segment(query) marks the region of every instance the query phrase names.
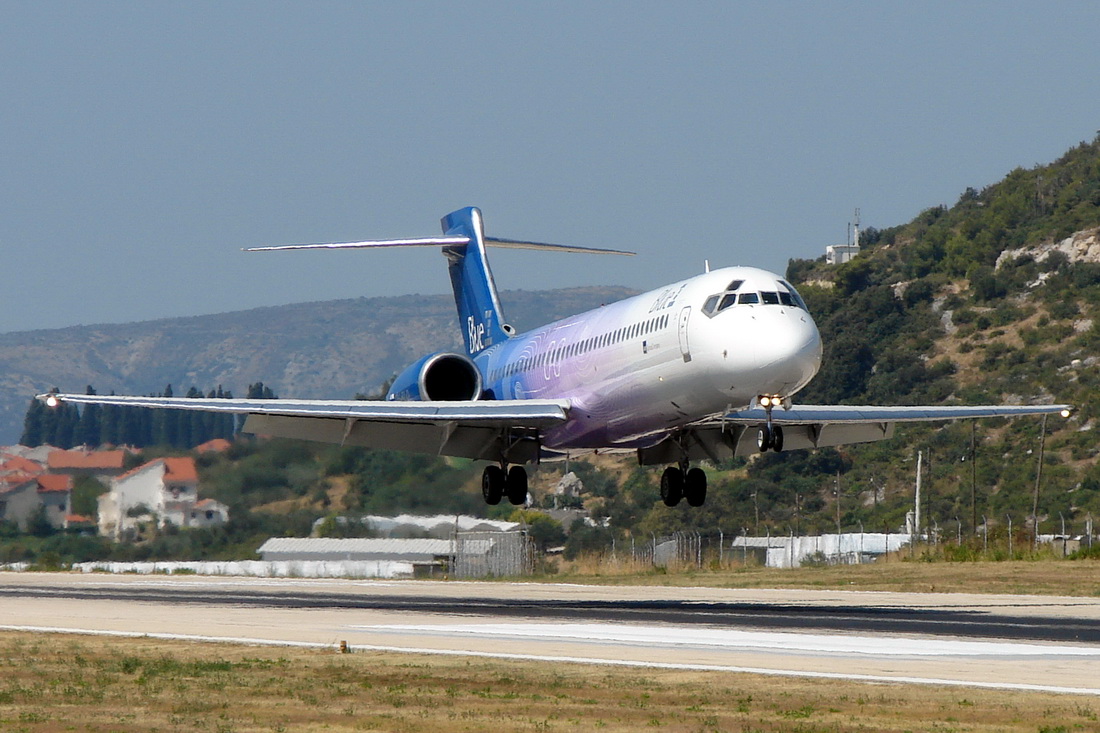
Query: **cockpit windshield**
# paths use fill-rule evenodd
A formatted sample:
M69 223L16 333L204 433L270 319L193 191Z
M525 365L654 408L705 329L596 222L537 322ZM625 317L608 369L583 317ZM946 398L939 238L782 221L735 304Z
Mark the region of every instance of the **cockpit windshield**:
M791 307L808 310L804 302L793 286L784 280L780 280L772 286L779 289L738 292L745 284L745 280L733 280L724 292L711 295L705 301L701 311L709 317L736 305L771 305Z

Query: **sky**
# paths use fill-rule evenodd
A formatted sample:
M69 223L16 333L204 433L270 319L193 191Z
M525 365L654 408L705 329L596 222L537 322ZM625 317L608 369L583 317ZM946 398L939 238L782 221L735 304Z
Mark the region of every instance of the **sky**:
M241 247L438 234L440 216L466 205L481 207L489 236L635 250L634 258L497 250L489 254L499 288L531 290L602 284L648 289L724 265L755 265L783 273L789 258L817 258L828 244L843 243L857 206L867 227L902 225L927 207L953 204L965 189L993 184L1014 168L1045 164L1100 131L1100 4L1093 2L553 2L226 2L0 1L0 253L6 274L0 332L206 314L304 301L450 291L443 257L430 250L243 253Z

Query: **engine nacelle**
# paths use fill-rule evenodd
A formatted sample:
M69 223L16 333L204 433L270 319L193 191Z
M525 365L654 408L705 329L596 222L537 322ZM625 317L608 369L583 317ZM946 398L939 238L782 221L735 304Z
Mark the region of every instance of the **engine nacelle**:
M427 356L412 364L396 377L385 399L390 400L441 401L476 400L482 397L482 380L480 372L472 360L464 355L452 353L435 353Z

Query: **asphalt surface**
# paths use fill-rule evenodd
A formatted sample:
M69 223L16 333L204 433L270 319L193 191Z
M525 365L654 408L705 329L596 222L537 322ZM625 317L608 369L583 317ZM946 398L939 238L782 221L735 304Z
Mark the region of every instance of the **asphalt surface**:
M85 587L67 583L9 584L0 574L0 599L9 597L180 604L273 609L350 609L499 619L554 620L647 624L702 625L721 628L916 634L1025 641L1100 643L1100 620L1065 617L1047 617L1015 612L1035 606L1004 603L992 609L937 608L876 605L872 603L833 605L761 602L684 601L664 599L581 600L565 596L557 599L507 598L488 596L401 595L378 592L352 594L331 587L307 592L238 586L196 588L178 584L133 588L126 584Z

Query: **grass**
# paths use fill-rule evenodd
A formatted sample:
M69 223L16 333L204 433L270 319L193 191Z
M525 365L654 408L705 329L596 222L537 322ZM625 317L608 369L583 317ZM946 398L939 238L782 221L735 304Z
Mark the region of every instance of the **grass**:
M752 564L742 565L737 558L704 569L682 568L667 571L627 560L616 562L582 559L572 563L563 562L556 573L539 579L543 581L619 585L697 586L731 588L835 589L873 591L1056 595L1086 597L1100 596L1100 559L1064 560L1058 559L958 562L924 562L893 554L886 560L870 564L774 569Z
M565 665L374 653L338 654L325 651L7 633L0 634L0 729L7 731L395 731L639 731L799 731L803 733L861 731L1096 731L1100 706L1093 699L1045 694L774 678L738 674L616 669L581 664Z

